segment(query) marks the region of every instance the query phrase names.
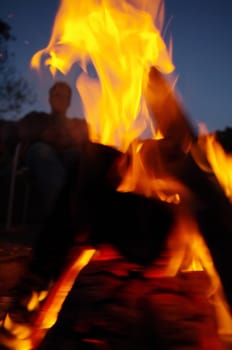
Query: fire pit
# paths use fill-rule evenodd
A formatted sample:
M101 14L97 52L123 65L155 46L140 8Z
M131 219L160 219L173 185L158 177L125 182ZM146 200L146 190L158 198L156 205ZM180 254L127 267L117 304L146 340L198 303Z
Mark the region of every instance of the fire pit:
M44 53L50 55L46 62L53 74L57 69L65 74L76 61L82 66L83 72L76 84L82 98L91 138L84 152L74 196L72 216L74 224L71 230L68 215L60 229L68 235L60 234L57 245L50 242L40 246L48 251L41 260L44 270L56 269L57 280L39 312L31 323L23 346L9 340L4 342L11 349L107 349L121 350L130 348L143 350L156 348L164 350L190 349L199 350L225 350L225 336L231 337L232 331L232 321L228 303L232 304L230 268L230 254L232 227L230 221L232 209L229 199L207 149L207 141L203 145L177 98L169 80L164 75L173 72L174 67L165 44L160 34L164 2L108 1L77 1L63 0L57 14L52 37L47 47L36 54L32 60L33 67L38 66ZM78 257L72 254L73 239L79 239L84 232L86 238L85 245L78 249ZM89 63L94 67L97 77L92 78L88 73ZM55 313L56 317L49 323L42 323ZM65 201L59 209L65 207Z

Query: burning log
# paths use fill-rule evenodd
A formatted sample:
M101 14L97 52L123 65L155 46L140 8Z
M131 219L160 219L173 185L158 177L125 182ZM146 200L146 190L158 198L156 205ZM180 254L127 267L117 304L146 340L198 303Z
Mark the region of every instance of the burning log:
M139 349L150 340L153 345L168 349L181 348L182 344L189 342L195 350L204 349L205 343L210 342L208 349L223 349L218 335L214 307L210 304L206 291L210 288L207 284L208 274L204 271L191 273L192 277L204 282L204 288L194 284L188 274L179 274L179 269L168 269L173 264L166 245L177 219L191 212L196 219L209 246L229 300L230 294L230 279L223 258L226 249L226 262L230 262L229 248L222 246L230 241L231 225L223 220L231 211L231 207L217 182L201 169L196 163L191 151L198 144L192 128L165 80L156 72L150 85L162 92L160 98L152 100L152 91L149 91L149 101L164 137L160 140L145 140L140 149L140 155L146 170L149 174L158 178L174 178L188 190L182 193L179 205L136 193L116 191L133 160L130 150L124 154L111 147L91 142L86 145L78 167L73 173L45 230L40 236L35 249L32 271L48 279L58 280L70 260L70 249L76 241L90 244L102 252L102 245L109 243L115 252L115 256L108 254L106 261L95 260L80 277L76 282L61 311L58 322L41 345L42 350L51 347L51 340L60 349L77 346L82 347L90 343L100 349L110 349L109 341L118 341L121 349L129 347L127 340ZM223 230L223 241L219 242L218 235ZM133 331L135 336L129 337L131 327L139 332ZM185 333L176 331L179 326L181 330L184 323ZM196 302L196 310L190 307ZM192 316L196 322L189 322ZM216 251L220 243L221 251ZM128 322L124 319L128 314ZM168 330L172 335L166 335ZM175 308L175 315L171 312Z
M231 207L216 181L200 169L188 149L196 145L195 136L187 118L175 99L166 89L169 88L164 79L158 74L151 79L159 79L154 84L167 98L171 96L171 111L165 98L152 101L151 90L149 97L165 138L161 140L145 140L140 150L141 158L148 173L161 178L170 177L183 184L191 195L186 197L184 191L179 205L132 192L118 192L117 188L130 165L132 160L130 151L124 154L113 148L94 143L88 143L80 160L79 166L73 174L46 229L37 242L32 270L48 279L53 278L57 280L67 265L71 246L84 238L84 244L88 243L97 248L109 243L115 250L120 258L110 262L112 257L108 256L107 269L104 264L95 261L92 267L94 274L87 272L80 276L65 304L57 324L49 337L58 336L63 328L73 337L77 328L78 339L83 336L88 339L89 333L78 328L85 326L85 319L80 320L78 315L72 315L72 323L74 331L65 327L71 308L80 310L83 304L83 313L87 312L87 320L89 313L87 305L93 297L100 306L101 300L97 299L102 291L93 275L100 276L103 268L103 279L106 289L110 288L108 278L112 273L113 285L124 290L126 285L130 286L120 302L128 303L127 294L134 284L140 293L135 295L134 303L144 304L144 310L136 316L137 327L147 316L143 312L153 307L152 318L157 329L153 340L154 344L164 344L165 337L161 336L165 322L175 329L175 322L170 320L170 307L181 308L182 322L185 318L184 311L195 299L192 295L191 287L187 299L181 299L186 279L178 275L178 269L166 276L167 266L171 265L169 253L166 249L166 244L177 219L191 212L197 219L203 234L212 252L216 265L219 270L228 298L230 293L227 272L220 271L223 251L217 253L214 249L222 224L226 238L221 244L227 242L231 226L223 221L226 209L227 214L231 211ZM159 285L155 289L154 296L142 297L145 292L150 293L145 285L144 272L151 267L154 283ZM215 320L214 312L205 293L198 301L203 301L202 315L197 317ZM197 323L193 332L186 333L186 338L180 341L189 341L194 338L199 343L194 347L198 350L207 339L203 331L196 336ZM211 334L217 350L222 348L214 322L207 324L207 335ZM99 347L107 348L106 342L101 343L102 333L112 332L100 329L100 336L97 329L97 340L90 329L91 341L96 341ZM121 318L125 318L125 313L131 313L131 304L130 308L117 314L113 324ZM171 139L171 131L182 130L185 138L175 137ZM114 314L115 306L106 304L107 314ZM93 291L87 299L86 283ZM164 274L161 282L157 277L158 270ZM158 307L164 299L167 304L162 310ZM164 349L172 349L173 338ZM207 280L207 274L203 272L197 275ZM163 122L163 117L171 115L170 121ZM83 293L79 295L79 289L83 282ZM114 293L109 296L114 300L118 300ZM161 311L165 315L163 319L158 317ZM176 295L175 286L181 287ZM167 288L164 276L169 280ZM118 272L124 276L117 277ZM85 296L85 302L80 298ZM90 312L92 321L94 316ZM183 123L185 127L179 128ZM95 304L94 309L99 310ZM192 339L190 334L194 334Z
M144 93L147 106L141 106L144 73L152 61L168 73L174 69L159 30L154 27L150 12L146 13L146 4L120 3L118 9L115 1L104 4L84 3L79 8L76 1L62 1L54 26L55 31L47 48L37 53L32 61L35 68L44 52L50 56L45 60L54 74L57 68L63 73L78 61L85 69L85 73L76 81L84 103L85 114L90 126L91 140L99 143L90 142L86 144L77 167L72 174L45 229L40 235L35 247L30 272L37 274L47 281L51 279L57 281L66 281L66 276L62 274L71 258L73 245L78 241L80 251L86 243L98 250L99 256L83 269L64 303L59 315L58 321L48 334L39 350L52 348L61 349L143 349L156 348L167 350L190 348L196 350L222 350L223 345L219 336L215 308L210 299L217 299L221 285L205 242L207 242L220 275L228 298L231 294L230 287L232 281L228 271L230 256L231 224L223 219L231 217L231 206L214 177L203 171L196 161L196 154L199 150L198 138L187 116L165 78L155 67L151 68ZM157 127L163 136L163 140L137 140L147 125L138 126L136 117L140 107L148 107ZM89 59L95 66L100 85L86 77L86 70ZM52 306L59 288L54 288L47 300ZM38 328L46 315L37 316ZM27 280L27 288L32 289L33 285ZM121 152L113 148L112 144L117 145ZM66 272L75 277L72 269ZM112 135L111 130L117 130L117 135ZM148 178L150 188L145 187ZM224 255L227 265L227 271L224 265ZM94 119L97 115L98 120L95 126ZM221 245L218 249L220 231ZM156 2L155 8L162 6Z
M170 142L173 148L178 147L178 149L185 153L189 151L193 142L197 139L196 133L190 121L174 93L173 89L156 67L152 66L149 73L147 86L145 90L145 97L148 105L155 120L155 123L158 129L166 140L166 142Z
M33 273L37 274L48 280L52 279L56 281L64 267L70 248L76 241L83 242L88 244L89 236L89 228L91 224L91 216L95 209L99 208L105 193L109 193L114 191L119 181L117 173L111 171L111 176L109 180L109 172L116 160L121 156L122 153L113 148L101 145L96 143L87 142L80 156L80 162L70 175L69 179L58 200L55 208L51 216L43 229L38 236L33 251L33 260L31 266ZM102 218L103 212L100 214Z
M130 261L141 266L149 265L152 261L160 256L160 252L164 249L165 241L174 219L173 206L160 201L131 193L119 193L115 189L119 182L119 174L113 171L117 166L117 162L122 155L116 150L97 144L89 144L86 149L87 157L82 165L82 171L77 181L69 183L69 191L65 191L48 226L40 237L35 248L30 274L39 275L47 280L55 277L57 281L68 264L70 250L75 240L85 229L88 233L87 242L94 246L98 247L106 242L117 248L119 256L127 256ZM75 211L75 228L70 226L70 211L65 209L70 199L70 192L75 187L75 207L72 201L72 207ZM25 288L25 292L30 293L36 287L32 280L26 275L19 288ZM157 216L157 220L153 220L154 211ZM17 340L13 342L17 347ZM37 325L39 334L40 334L39 325ZM132 274L137 272L132 270Z
M32 271L48 279L57 279L60 275L72 245L83 240L85 245L89 243L93 245L108 243L117 246L121 253L127 255L133 260L138 260L143 264L147 264L159 255L174 219L174 206L159 200L131 193L119 193L116 189L121 179L121 174L117 172L118 163L123 158L129 162L129 156L124 155L113 148L93 143L89 143L86 147L78 175L75 173L62 195L56 208L45 229L38 238L34 251L34 258L32 264ZM157 219L152 219L155 212Z
M231 261L232 233L232 221L231 223L232 208L231 204L222 189L210 168L205 155L199 146L198 138L192 126L188 117L181 107L170 86L161 74L156 68L152 67L150 71L147 88L145 92L146 99L159 128L164 136L164 140L156 141L150 140L144 143L144 148L141 149L143 159L147 167L148 171L161 173L161 176L171 175L186 186L191 193L191 202L184 200L184 205L189 206L189 210L194 214L199 224L200 228L212 255L217 270L222 280L226 295L230 305L232 308L232 279L230 271ZM199 153L209 171L202 170L202 166L198 166L196 158ZM160 166L156 164L156 159L160 159ZM158 157L154 155L158 153Z
M45 350L53 348L58 350L69 349L126 349L131 348L140 350L154 348L166 350L190 348L196 350L203 349L212 350L223 350L224 346L217 333L215 314L213 305L208 302L209 282L207 275L204 271L175 276L161 275L159 267L154 264L151 268L153 273L150 279L145 270L141 270L137 264L130 263L116 254L115 257L106 253L104 260L104 248L102 254L88 265L76 281L74 286L65 301L57 322L47 335L39 347L39 350Z

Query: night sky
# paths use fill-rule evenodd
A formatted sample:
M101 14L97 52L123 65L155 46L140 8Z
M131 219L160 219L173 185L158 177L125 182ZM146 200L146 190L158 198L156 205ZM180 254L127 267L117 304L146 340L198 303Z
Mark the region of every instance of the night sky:
M222 130L227 126L232 126L232 73L231 69L232 59L232 0L166 0L165 5L166 10L164 32L166 42L172 35L173 43L173 61L176 68L175 72L179 77L177 89L182 101L183 106L194 123L204 123L209 131ZM10 24L13 32L17 39L10 47L15 54L15 61L17 68L34 86L38 96L38 101L32 109L49 110L47 99L47 91L53 80L49 72L45 69L39 74L31 71L29 67L30 60L33 54L47 45L50 35L55 15L59 4L59 0L42 0L38 1L24 0L0 0L0 18ZM82 116L81 105L77 94L75 92L72 105L69 111L70 116ZM67 77L58 76L73 85L76 79L75 72L70 72Z

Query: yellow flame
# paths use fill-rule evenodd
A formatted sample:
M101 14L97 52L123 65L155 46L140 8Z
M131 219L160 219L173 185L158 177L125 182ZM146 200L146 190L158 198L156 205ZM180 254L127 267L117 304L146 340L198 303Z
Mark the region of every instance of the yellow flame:
M41 301L42 301L47 297L48 293L49 292L45 290L43 291L38 292L34 291L33 290L32 295L27 305L27 309L28 311L32 311L39 307Z
M29 326L25 324L18 323L12 320L12 319L9 314L7 314L3 324L5 330L9 331L11 334L15 336L19 339L23 339L28 338L31 332L31 330Z
M155 64L163 73L169 73L173 71L174 67L165 43L161 36L160 30L163 24L164 12L163 1L87 0L62 0L55 19L53 30L48 46L34 55L31 61L32 68L39 68L43 55L48 55L45 64L49 66L53 75L58 70L65 74L69 71L74 63L79 63L84 71L77 80L76 86L82 98L86 118L90 127L90 136L93 141L116 147L123 151L127 149L130 143L148 127L151 123L142 95L144 85L146 81L149 67ZM146 115L140 114L146 110ZM93 78L93 67L95 71Z

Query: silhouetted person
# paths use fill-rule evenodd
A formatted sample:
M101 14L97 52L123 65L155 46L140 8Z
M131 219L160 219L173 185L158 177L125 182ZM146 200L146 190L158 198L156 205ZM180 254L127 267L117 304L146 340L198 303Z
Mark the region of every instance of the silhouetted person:
M84 119L72 118L67 118L67 111L71 102L72 92L70 87L66 82L58 81L49 89L49 101L51 108L50 114L37 112L30 113L20 120L17 124L17 132L18 142L22 142L26 147L23 158L24 162L30 168L37 185L41 199L42 211L42 220L48 217L51 213L60 192L67 180L68 175L72 168L78 164L78 155L84 142L88 141L88 133L87 124Z

